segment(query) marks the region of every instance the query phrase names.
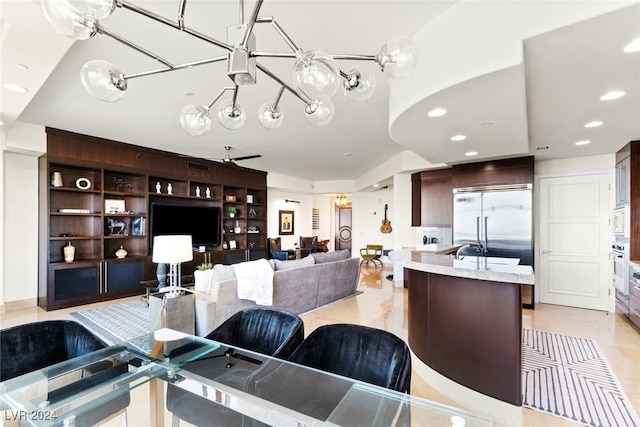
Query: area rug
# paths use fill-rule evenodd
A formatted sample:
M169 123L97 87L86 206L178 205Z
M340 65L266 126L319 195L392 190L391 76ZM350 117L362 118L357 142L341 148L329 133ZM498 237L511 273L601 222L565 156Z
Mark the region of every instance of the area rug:
M149 310L146 302L141 300L136 300L123 303L114 304L103 307L75 312L69 314L108 344L115 344L124 341L132 341L133 339L149 333Z
M523 405L530 408L586 425L595 426L640 426L640 420L594 341L590 340L527 329L523 329Z

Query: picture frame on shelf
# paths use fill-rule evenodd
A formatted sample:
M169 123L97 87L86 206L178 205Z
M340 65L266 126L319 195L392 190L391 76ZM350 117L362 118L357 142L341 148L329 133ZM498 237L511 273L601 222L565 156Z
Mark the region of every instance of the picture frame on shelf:
M288 210L278 210L279 226L279 235L294 235L294 211Z
M236 240L231 240L227 243L229 243L229 249L232 250L237 249L237 245Z
M105 209L104 213L111 214L121 213L125 212L125 200L115 199L105 199Z

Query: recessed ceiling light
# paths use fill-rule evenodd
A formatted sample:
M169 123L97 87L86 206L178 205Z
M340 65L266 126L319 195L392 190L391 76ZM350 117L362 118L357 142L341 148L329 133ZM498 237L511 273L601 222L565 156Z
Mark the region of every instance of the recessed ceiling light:
M29 67L24 64L18 63L14 63L14 65L15 67L25 71L29 69Z
M494 124L491 122L485 122L480 125L483 127L490 127Z
M194 95L195 93L191 91L186 91L185 93L184 91L184 95L190 97Z
M379 185L380 184L376 183L374 184L373 185L374 189L375 188L379 187Z
M351 153L350 152L346 152L345 151L344 156L348 156L347 157L351 155Z
M474 156L478 155L478 152L476 151L470 151L465 153L465 156Z
M599 99L604 101L616 99L621 97L625 95L625 91L611 91L601 96Z
M447 112L447 110L442 108L435 108L430 111L426 114L430 117L440 117L446 114Z
M466 136L464 135L459 134L449 138L453 141L461 141L466 139Z
M583 141L579 141L575 142L575 145L580 146L589 144L592 142L589 140L581 140Z
M587 123L583 126L586 128L591 128L600 126L604 123L601 121L594 121Z
M28 91L29 90L19 85L11 83L6 83L1 86L6 89L14 92L23 93Z
M623 49L623 51L627 53L631 53L640 51L640 38L638 38L627 44Z

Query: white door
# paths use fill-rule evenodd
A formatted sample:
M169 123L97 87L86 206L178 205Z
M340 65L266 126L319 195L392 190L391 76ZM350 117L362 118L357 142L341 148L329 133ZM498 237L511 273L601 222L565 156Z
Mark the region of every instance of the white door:
M607 311L610 305L609 257L610 241L608 222L609 218L609 174L598 174L561 177L541 178L539 184L539 211L540 225L538 251L538 284L540 288L540 302Z

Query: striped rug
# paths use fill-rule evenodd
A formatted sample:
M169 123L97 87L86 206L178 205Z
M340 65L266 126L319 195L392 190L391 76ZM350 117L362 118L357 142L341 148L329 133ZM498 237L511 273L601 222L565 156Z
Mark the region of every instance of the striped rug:
M595 426L640 426L640 420L599 350L596 343L591 340L567 336L527 329L523 329L523 405L530 408L586 425Z
M138 300L110 305L103 307L75 312L69 314L108 344L112 345L120 342L133 340L133 339L149 333L149 310L146 302Z

